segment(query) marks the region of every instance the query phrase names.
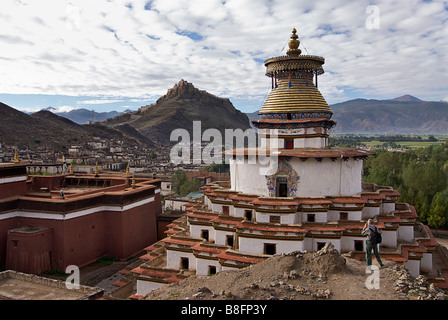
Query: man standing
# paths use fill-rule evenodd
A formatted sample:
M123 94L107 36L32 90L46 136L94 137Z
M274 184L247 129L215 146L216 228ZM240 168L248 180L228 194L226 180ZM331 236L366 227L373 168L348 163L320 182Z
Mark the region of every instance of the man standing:
M372 265L372 249L376 258L376 259L382 268L384 266L378 252L378 245L375 241L375 233L379 233L379 229L375 226L374 227L374 223L373 219L369 219L367 223L364 227L362 231L362 235L367 235L366 246L366 256L367 264L368 266Z

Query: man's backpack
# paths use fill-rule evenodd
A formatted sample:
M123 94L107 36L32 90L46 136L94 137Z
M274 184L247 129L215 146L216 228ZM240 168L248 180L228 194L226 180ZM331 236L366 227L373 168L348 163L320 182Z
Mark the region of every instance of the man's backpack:
M382 241L382 236L378 229L379 228L375 228L375 231L372 231L372 242L375 244L380 244Z

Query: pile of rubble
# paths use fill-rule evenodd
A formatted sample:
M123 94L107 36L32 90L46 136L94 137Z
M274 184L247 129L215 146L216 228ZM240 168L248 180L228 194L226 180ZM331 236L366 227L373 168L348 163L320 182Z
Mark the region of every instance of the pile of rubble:
M444 300L448 298L448 297L442 289L435 287L433 283L428 282L425 276L421 275L417 277L412 277L408 271L404 267L396 264L393 268L397 274L398 279L395 283L395 290L399 295L402 299L417 300Z
M144 299L155 300L159 299L166 300L178 299L199 300L350 300L356 299L377 300L425 299L445 299L446 295L439 289L428 283L424 277L412 278L404 267L388 261L385 268L380 268L380 289L369 289L366 285L367 275L365 262L354 260L340 254L329 242L326 246L317 252L296 251L286 254L276 255L264 261L237 271L233 270L224 271L212 276L192 276L179 283L174 283L151 292Z

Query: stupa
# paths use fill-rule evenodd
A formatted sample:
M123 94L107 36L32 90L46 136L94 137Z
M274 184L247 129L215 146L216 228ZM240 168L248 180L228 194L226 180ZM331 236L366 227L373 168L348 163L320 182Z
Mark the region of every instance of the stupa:
M324 57L309 55L302 55L296 30L293 29L286 56L273 57L265 61L266 75L271 78L272 89L259 112L260 120L253 121L261 139L259 147L234 149L225 152L230 158L231 181L210 183L203 187L204 197L189 204L186 216L172 223L165 239L147 248L147 254L142 257L146 262L131 271L137 278L137 298L156 288L173 282L177 282L192 274L207 275L230 269L238 269L263 260L275 254L287 253L298 250L317 251L329 242L341 253L345 253L353 258L364 259L366 238L360 233L368 218L374 219L382 234L383 240L379 250L384 262L393 261L403 264L415 276L423 272L430 274L434 273L433 257L437 244L429 228L417 221L417 213L412 205L397 202L400 193L391 187L362 182L363 160L374 153L365 150L354 148L328 147L329 130L337 124L331 119L333 112L318 89L317 79L323 72ZM261 170L265 165L258 161L243 161L250 156L257 157L261 154L275 157L275 165L268 170ZM440 286L446 285L446 280L432 280ZM273 145L277 152L271 153Z

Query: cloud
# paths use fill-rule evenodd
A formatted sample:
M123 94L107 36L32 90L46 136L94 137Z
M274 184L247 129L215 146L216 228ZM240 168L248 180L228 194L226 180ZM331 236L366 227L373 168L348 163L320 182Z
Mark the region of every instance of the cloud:
M79 101L76 103L81 104L95 105L98 104L106 104L119 102L123 102L125 100L117 99L97 99L93 100L89 100Z
M56 108L54 108L51 110L49 111L52 111L54 113L64 113L72 111L76 109L78 109L72 106L60 106Z
M299 0L264 0L260 1L238 0L174 0L170 1L120 0L23 1L4 0L0 17L0 58L2 65L0 80L2 93L23 93L111 97L110 99L93 99L80 104L102 104L116 102L115 96L141 99L162 95L182 78L190 82L200 89L235 100L249 96L262 101L270 82L264 75L263 60L285 53L292 27L297 28L303 53L324 56L326 73L319 80L319 88L328 102L336 102L346 98L349 92L358 92L362 95L397 96L408 93L427 99L439 100L447 95L448 27L448 13L442 1L429 2L416 0L403 2L379 0L375 2L380 12L380 29L366 29L366 8L372 3L367 0L354 1L332 0L315 1Z

